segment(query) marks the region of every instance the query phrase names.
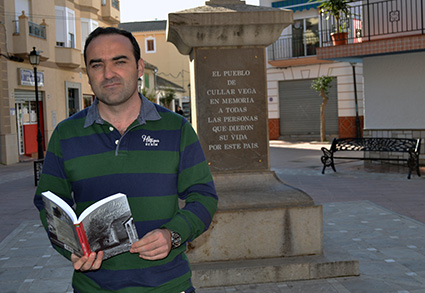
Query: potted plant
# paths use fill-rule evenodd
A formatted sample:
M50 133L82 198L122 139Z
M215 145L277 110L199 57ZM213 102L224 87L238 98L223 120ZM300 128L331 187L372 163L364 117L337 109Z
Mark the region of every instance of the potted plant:
M328 18L332 15L334 17L336 26L336 32L331 33L331 35L334 45L346 44L347 42L348 32L344 31L345 27L341 25L341 18L349 18L350 12L350 6L347 0L310 0L310 2L315 2L322 3L318 6L320 13L326 14Z

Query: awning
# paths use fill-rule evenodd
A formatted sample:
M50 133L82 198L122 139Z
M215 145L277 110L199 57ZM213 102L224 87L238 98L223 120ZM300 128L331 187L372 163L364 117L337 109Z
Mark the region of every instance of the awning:
M272 2L272 7L277 8L281 8L290 9L294 11L295 12L297 11L308 10L312 8L318 9L317 8L322 3L309 3L309 0L283 0L285 1L280 1Z

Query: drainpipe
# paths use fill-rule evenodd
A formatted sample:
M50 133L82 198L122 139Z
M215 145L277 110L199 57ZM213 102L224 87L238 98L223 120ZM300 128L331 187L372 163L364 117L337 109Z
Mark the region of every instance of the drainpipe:
M424 1L421 1L421 10L422 26L422 34L424 34L425 27L424 22Z
M356 117L355 121L356 129L356 138L361 138L360 123L360 121L358 111L358 102L357 93L356 74L355 67L356 63L349 63L352 65L353 75L354 92L355 96L355 105Z

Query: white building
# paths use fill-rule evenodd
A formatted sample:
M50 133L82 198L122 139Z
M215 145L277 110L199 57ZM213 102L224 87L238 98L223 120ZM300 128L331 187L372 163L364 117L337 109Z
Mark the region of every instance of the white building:
M279 40L267 48L268 65L267 70L269 109L269 119L270 139L278 139L278 137L316 140L320 138L320 107L322 99L310 86L312 81L319 76L328 75L336 78L330 90L328 103L326 107L326 122L327 137L328 141L333 137L355 137L357 132L356 125L356 119L361 130L363 123L363 91L362 64L348 58L344 60L322 60L317 57L317 49L328 44L328 40L322 36L321 32L327 28L328 24L325 20L320 21L317 5L306 0L288 0L284 1L260 0L260 5L285 9L290 9L294 11L294 23L284 30ZM351 21L350 26L356 25ZM354 87L354 78L357 82Z

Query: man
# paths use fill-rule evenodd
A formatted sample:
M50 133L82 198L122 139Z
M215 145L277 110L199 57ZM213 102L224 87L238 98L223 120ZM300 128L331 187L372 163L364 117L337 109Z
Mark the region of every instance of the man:
M183 116L184 114L184 113L181 107L179 106L178 105L176 112L177 113Z
M43 224L47 228L45 213L41 197L42 192L49 190L60 196L71 205L75 205L77 215L90 204L114 193L121 192L127 195L140 239L133 244L129 252L101 261L104 254L100 251L80 258L57 247L58 251L72 261L74 268L73 285L75 292L100 292L104 291L123 292L195 292L190 279L191 273L185 250L185 243L192 240L208 229L217 207L217 198L211 174L197 137L189 123L181 116L150 102L137 91L137 83L144 70L144 63L140 56L140 48L131 33L114 28L97 28L87 39L84 50L84 54L89 82L96 97L94 104L58 124L51 137L34 201L39 210ZM185 207L179 210L179 198L185 201Z

